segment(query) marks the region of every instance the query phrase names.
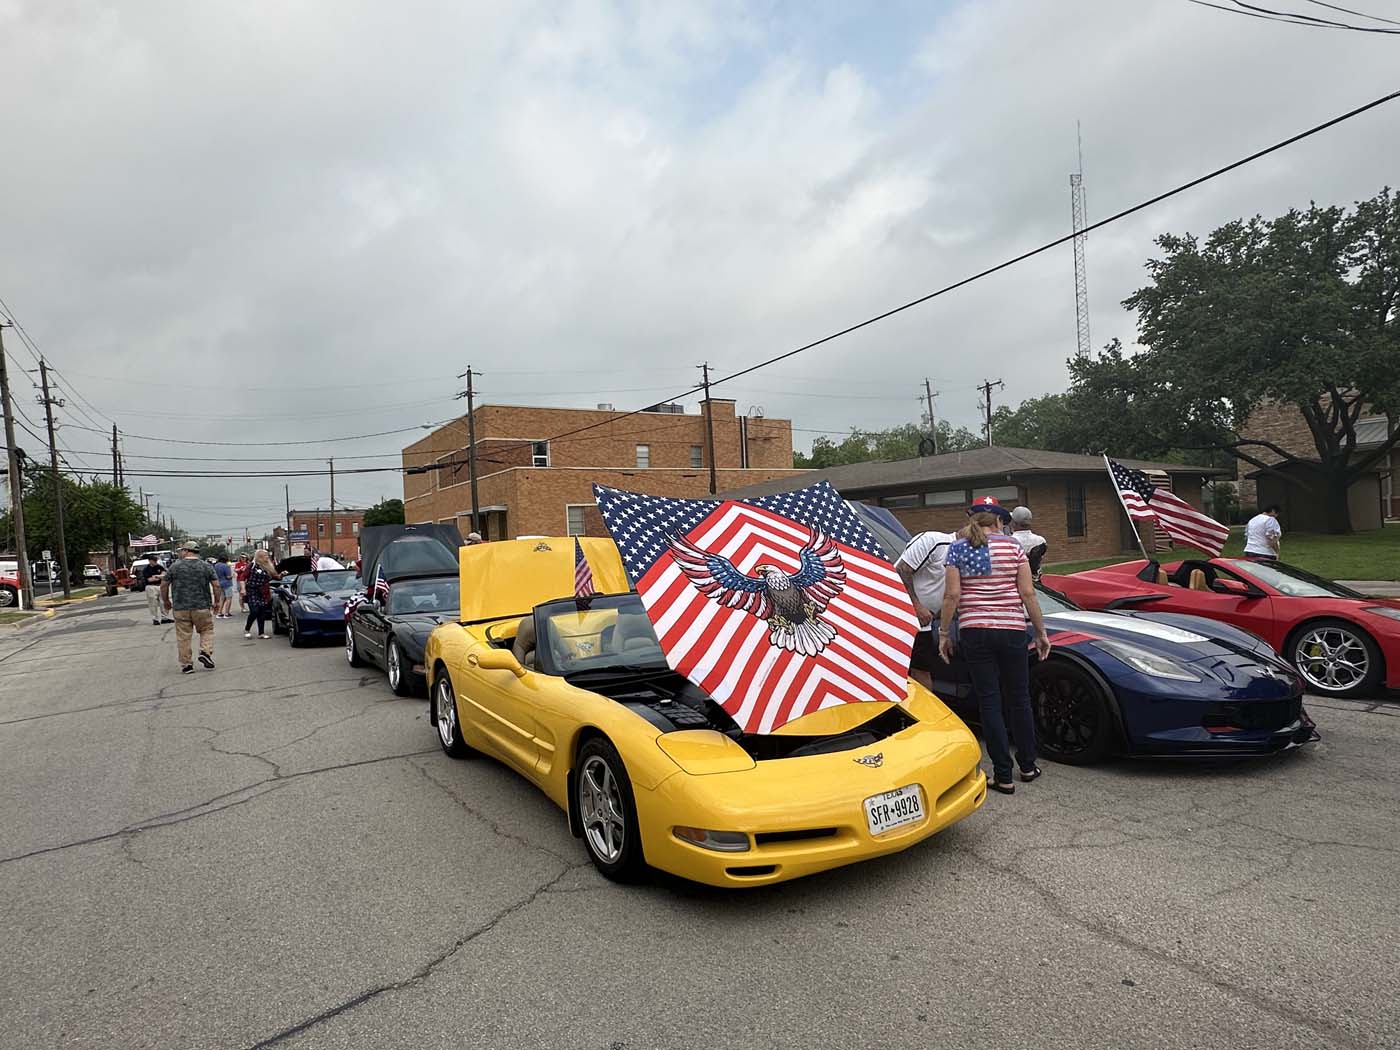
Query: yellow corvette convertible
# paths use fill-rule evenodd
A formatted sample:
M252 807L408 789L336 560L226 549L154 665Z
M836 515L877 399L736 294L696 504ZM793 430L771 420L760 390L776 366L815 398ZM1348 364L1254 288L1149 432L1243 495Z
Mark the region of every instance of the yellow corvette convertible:
M512 767L561 807L600 873L620 881L635 879L651 866L710 886L741 887L778 882L905 849L975 811L986 798L979 746L970 731L940 700L911 681L906 701L843 704L814 711L765 735L742 733L722 707L668 666L639 598L630 588L618 551L610 540L581 539L599 593L583 611L574 600L574 539L502 541L460 548L461 622L441 625L430 636L425 654L433 723L444 751L456 759L483 752Z

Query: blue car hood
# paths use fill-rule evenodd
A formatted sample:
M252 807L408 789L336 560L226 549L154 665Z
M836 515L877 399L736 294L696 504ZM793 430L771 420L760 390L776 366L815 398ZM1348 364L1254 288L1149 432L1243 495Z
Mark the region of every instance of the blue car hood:
M1182 663L1223 660L1235 667L1252 661L1275 669L1285 666L1262 639L1247 632L1216 622L1193 616L1157 613L1076 610L1046 615L1045 622L1054 642L1056 632L1071 632L1060 644L1075 644L1069 639L1074 635L1084 636L1073 641L1111 640L1127 644Z

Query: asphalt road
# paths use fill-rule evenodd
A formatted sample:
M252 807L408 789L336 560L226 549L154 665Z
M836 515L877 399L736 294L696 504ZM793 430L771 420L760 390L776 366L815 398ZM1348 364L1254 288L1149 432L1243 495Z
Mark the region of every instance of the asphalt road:
M171 629L146 622L141 596L124 594L0 638L0 1048L413 1047L553 1047L639 1050L654 1047L1161 1047L1376 1048L1400 1046L1400 891L1400 706L1335 702L1311 704L1324 740L1306 751L1258 762L1208 766L1126 762L1089 770L1050 765L1046 777L903 855L771 889L734 894L669 883L622 889L597 877L556 809L491 761L452 762L439 752L421 700L395 700L378 672L349 669L338 649L291 650L283 640L245 642L232 622L218 621L217 671L178 675Z

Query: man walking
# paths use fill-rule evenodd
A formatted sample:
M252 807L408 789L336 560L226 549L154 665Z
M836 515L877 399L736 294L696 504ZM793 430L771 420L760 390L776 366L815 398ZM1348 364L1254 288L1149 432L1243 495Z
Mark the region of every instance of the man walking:
M919 533L911 540L894 564L909 594L920 625L912 650L910 675L927 689L932 689L932 676L937 658L937 643L938 619L943 601L945 585L945 560L949 547L957 538L956 534L934 531Z
M160 590L162 604L166 610L172 610L175 624L178 655L182 674L192 674L194 670L191 658L192 634L197 630L200 640L199 662L206 668L213 669L213 611L222 599L218 578L212 566L198 557L199 546L191 540L179 546L179 557L167 569Z
M141 569L144 582L144 589L148 610L154 626L171 622L169 618L162 618L161 591L165 577L165 569L155 554L151 553L147 557L147 564Z
M1246 543L1244 549L1245 557L1253 560L1270 561L1277 561L1279 557L1282 530L1278 520L1280 509L1278 505L1269 505L1249 520L1246 526Z
M1033 579L1040 579L1041 563L1048 549L1048 542L1032 530L1032 511L1024 505L1013 508L1011 515L1012 537L1020 543L1027 557Z

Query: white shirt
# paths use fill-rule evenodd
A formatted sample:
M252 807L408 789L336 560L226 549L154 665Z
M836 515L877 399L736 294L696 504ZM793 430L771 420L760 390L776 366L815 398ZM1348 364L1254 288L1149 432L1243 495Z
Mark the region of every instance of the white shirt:
M1020 543L1023 549L1027 554L1036 547L1048 543L1043 537L1028 529L1026 530L1020 530L1012 532L1012 537Z
M913 571L913 588L921 603L938 618L943 601L945 588L945 561L949 546L958 539L955 534L935 531L928 531L916 535L908 544L897 561ZM931 626L920 628L926 631L931 630Z
M1259 513L1250 519L1246 527L1246 543L1243 552L1256 554L1276 556L1279 552L1269 543L1269 537L1281 537L1282 531L1277 519L1265 513Z
M319 556L313 569L316 571L333 570L343 569L345 567L332 558L325 556Z

